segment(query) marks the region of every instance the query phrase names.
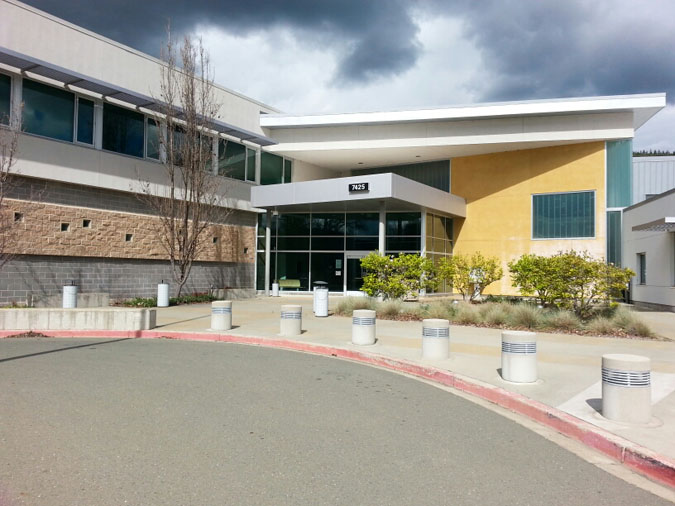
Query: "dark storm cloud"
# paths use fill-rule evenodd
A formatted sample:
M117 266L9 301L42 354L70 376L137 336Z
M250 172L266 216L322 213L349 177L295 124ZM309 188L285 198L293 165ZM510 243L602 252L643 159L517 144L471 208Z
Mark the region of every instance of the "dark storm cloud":
M348 48L339 63L334 82L345 85L394 75L404 71L414 64L421 50L416 38L417 28L410 16L409 8L412 4L404 0L391 0L386 3L376 0L350 0L337 2L325 0L293 0L289 1L269 0L229 1L195 0L188 2L171 2L164 0L99 0L95 2L79 0L26 0L29 4L54 15L150 54L157 55L164 39L167 20L171 20L172 31L178 34L190 32L197 24L203 23L219 27L231 33L244 33L282 26L296 30L300 37L306 38L307 44Z
M481 51L486 78L477 88L483 100L505 100L596 95L666 92L671 103L675 99L675 31L669 23L675 13L675 5L666 1L644 4L645 11L637 11L638 5L628 2L542 1L530 2L501 0L488 2L467 2L459 15L465 22L465 32ZM447 12L444 3L435 5L439 12Z

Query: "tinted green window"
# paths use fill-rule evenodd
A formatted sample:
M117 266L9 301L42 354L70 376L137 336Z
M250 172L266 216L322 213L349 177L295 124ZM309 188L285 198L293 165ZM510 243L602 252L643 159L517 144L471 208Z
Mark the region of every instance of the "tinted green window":
M371 251L378 250L379 244L378 237L362 237L359 236L355 237L346 237L346 250L363 251Z
M285 160L284 163L284 175L283 182L286 183L290 183L292 179L292 161L290 160Z
M309 289L309 253L277 253L277 271L278 279L283 290L294 290L305 291Z
M309 214L284 214L279 216L278 229L278 235L309 235L310 231L310 223Z
M256 155L256 151L252 149L247 149L247 167L246 180L254 182L255 180Z
M382 167L366 169L360 169L352 171L353 175L377 174L382 173L393 173L435 188L448 192L450 191L450 160L441 160L443 161L425 162L416 164Z
M257 253L257 265L256 270L257 274L256 279L256 288L259 290L265 290L265 253ZM276 274L276 253L271 253L270 258L271 258L270 273L271 279L270 283L277 279Z
M377 236L379 232L379 213L364 213L352 214L348 213L346 216L346 221L347 235L373 235Z
M607 213L607 262L620 266L621 264L621 211L611 211Z
M278 237L276 249L279 250L309 250L309 237Z
M621 141L610 141L606 143L607 155L607 207L626 207L631 205L632 201L632 141L627 140Z
M279 184L283 183L283 158L279 156L265 152L261 152L261 176L260 185Z
M23 127L26 132L65 141L73 141L75 96L71 93L24 78L23 83Z
M144 145L144 118L142 114L106 103L103 112L103 141L102 145L103 149L137 157L143 157Z
M258 216L258 236L265 236L266 232L267 214L265 213L259 213ZM275 236L277 232L278 215L272 215L271 224L271 235Z
M593 191L568 193L533 195L533 239L595 237L595 195Z
M152 119L148 118L147 123L146 156L152 159L159 160L160 146L159 131L159 127L156 121Z
M9 124L10 110L11 86L11 79L8 75L0 74L0 124Z
M342 213L314 213L312 216L312 235L344 235L345 225L345 215Z
M421 231L421 213L387 213L386 218L386 231L387 235L420 235Z
M240 180L246 180L246 150L245 146L235 142L222 139L219 141L218 156L218 174Z
M420 251L420 237L386 237L386 251L396 252L407 251Z
M82 98L78 98L78 111L77 134L77 138L78 142L89 144L93 144L94 106L94 102Z

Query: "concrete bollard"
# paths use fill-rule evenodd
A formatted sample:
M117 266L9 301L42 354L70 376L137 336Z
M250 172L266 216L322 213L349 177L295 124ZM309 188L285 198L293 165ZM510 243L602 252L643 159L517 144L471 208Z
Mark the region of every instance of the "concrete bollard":
M376 336L376 311L372 310L354 310L352 320L352 343L356 345L371 345L375 344Z
M447 359L449 356L449 321L442 319L423 319L422 344L422 358L435 359Z
M624 354L607 354L602 356L602 413L605 418L620 422L643 424L649 423L651 419L651 387L650 358L641 356Z
M533 383L537 381L537 376L536 333L524 331L502 331L501 375L504 380L517 383Z
M272 289L271 296L276 297L280 296L279 295L279 284L277 283L272 283Z
M302 306L298 305L281 305L280 334L283 336L295 336L301 334L302 324Z
M68 284L63 286L63 291L62 308L67 308L69 309L77 307L78 286L74 284L74 281L72 281Z
M169 284L162 282L158 284L157 299L157 307L169 307Z
M212 306L211 313L211 330L215 330L220 331L232 329L232 301L213 301L211 305Z

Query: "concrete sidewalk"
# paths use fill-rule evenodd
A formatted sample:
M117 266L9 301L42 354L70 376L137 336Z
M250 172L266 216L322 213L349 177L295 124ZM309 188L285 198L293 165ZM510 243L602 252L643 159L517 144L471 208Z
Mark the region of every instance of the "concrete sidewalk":
M351 344L351 318L334 316L319 319L312 314L312 298L301 296L259 298L233 302L233 328L227 335L269 338L278 338L280 306L284 304L299 304L303 306L303 334L291 339L300 342L360 351L451 371L522 395L563 411L665 456L675 459L675 346L675 342L582 336L563 334L538 333L538 358L539 382L531 385L519 385L502 381L499 372L501 365L501 330L451 325L451 358L440 361L422 360L421 355L422 322L377 321L377 343L372 346L356 346ZM652 361L652 386L653 422L647 426L620 424L606 420L600 415L601 403L601 356L607 353L624 353L648 356ZM210 333L210 305L193 305L159 309L157 317L158 331Z

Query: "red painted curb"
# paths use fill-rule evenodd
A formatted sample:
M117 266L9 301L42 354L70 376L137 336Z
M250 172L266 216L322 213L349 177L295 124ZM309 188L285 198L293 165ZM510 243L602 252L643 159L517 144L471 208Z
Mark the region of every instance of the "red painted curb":
M664 485L675 488L675 461L550 406L516 393L444 370L365 352L276 338L263 338L210 333L146 331L121 331L79 330L61 331L44 330L36 332L47 337L155 338L164 338L182 340L219 342L254 345L304 352L350 360L416 376L447 386L477 397L527 417L600 452L615 460L634 471ZM0 339L25 333L27 331L0 331Z

